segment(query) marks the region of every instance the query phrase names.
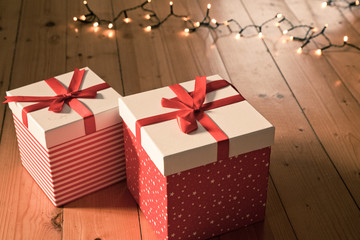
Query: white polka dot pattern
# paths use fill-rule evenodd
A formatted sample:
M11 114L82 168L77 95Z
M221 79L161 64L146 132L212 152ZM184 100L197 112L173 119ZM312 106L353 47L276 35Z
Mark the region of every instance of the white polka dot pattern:
M270 152L270 147L233 157L166 177L161 174L142 147L137 142L134 136L125 125L124 138L126 162L127 180L128 187L149 222L160 239L204 239L260 221L264 219L267 188Z

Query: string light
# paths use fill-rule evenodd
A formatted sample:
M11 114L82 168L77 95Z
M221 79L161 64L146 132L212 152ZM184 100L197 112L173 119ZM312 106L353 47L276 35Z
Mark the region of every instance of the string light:
M338 48L348 46L360 51L359 47L348 42L348 37L344 35L343 44L339 45L332 43L325 33L325 29L329 26L327 24L319 31L314 26L299 24L301 25L295 25L282 14L278 13L273 17L265 21L259 25L253 24L247 25L243 27L234 19L230 19L220 23L210 16L211 3L207 4L206 14L202 21L194 21L185 15L179 15L174 13L174 1L169 1L170 9L170 13L165 18L161 20L154 11L145 7L147 4L151 3L151 0L146 0L146 1L133 7L122 10L111 20L102 19L90 9L87 1L83 1L84 6L88 9L88 13L79 17L73 17L74 22L87 23L92 23L95 28L94 31L97 31L97 27L101 24L106 23L109 29L113 28L116 21L124 14L123 22L128 23L132 21L128 16L127 13L134 10L139 9L146 12L145 19L149 20L153 19L157 22L144 28L144 31L149 32L154 29L159 27L171 17L181 18L182 20L186 22L187 26L184 30L186 35L195 31L201 27L205 27L214 30L222 26L226 26L231 33L236 32L235 38L239 39L243 37L243 32L250 28L257 30L259 39L263 38L262 28L270 22L276 20L275 24L282 32L285 35L294 30L300 28L305 30L305 34L303 37L295 36L290 36L289 40L302 42L302 45L297 49L297 53L301 54L303 52L303 48L307 45L314 39L318 37L323 37L327 41L327 45L315 51L316 55L321 55L324 50L332 47L336 47ZM360 5L360 0L358 0L351 2L347 2L349 0L329 0L322 3L323 7L329 6L337 2L344 1L348 3L349 7ZM281 23L285 23L291 26L283 30L281 30ZM236 25L237 31L232 30L232 25Z
M323 9L324 8L328 6L339 6L341 5L350 8L360 5L360 1L358 0L353 1L343 0L329 0L325 2L324 3L323 1L321 5Z
M144 30L147 32L149 32L153 29L152 28L151 26L147 26Z

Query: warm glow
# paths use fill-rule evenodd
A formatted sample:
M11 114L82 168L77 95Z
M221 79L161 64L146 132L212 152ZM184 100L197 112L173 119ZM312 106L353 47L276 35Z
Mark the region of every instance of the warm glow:
M108 26L109 29L113 28L113 23L109 23Z
M323 8L327 7L327 2L322 2L321 7L322 5L322 9Z
M216 22L216 19L212 19L211 22L215 24L216 24L217 20Z
M348 36L344 36L343 40L345 41L343 42L347 42L348 40Z
M195 22L194 25L195 27L199 27L200 26L200 22Z
M315 52L316 55L320 56L322 54L322 50L321 49L317 49Z
M150 3L151 1L152 0L148 0L146 1Z
M230 24L228 23L230 22L226 21L225 20L224 25L228 26Z
M76 28L74 29L75 33L78 33L80 31L78 30L80 29Z
M82 2L84 3L82 4L86 5L87 3L87 1L86 0Z
M297 53L300 54L302 53L302 48L301 47L297 49Z
M237 33L235 37L236 39L240 39L241 38L241 34L239 33Z
M81 15L79 18L80 20L85 21L86 20L86 16L85 15Z
M131 18L127 18L129 17L125 18L122 20L126 23L127 23L131 22Z
M185 33L189 33L189 28L185 28L184 31Z
M150 32L151 30L151 26L147 26L144 30L147 32Z
M277 18L281 18L283 15L280 13L279 12L276 16Z
M284 31L283 29L283 33L285 36L288 32L288 30L286 28Z
M77 22L76 21L79 19L77 17L73 17L73 21Z
M169 3L171 7L173 4L173 2L171 1Z
M276 21L275 26L279 27L281 25L279 24L281 23L277 22Z
M292 36L290 36L289 39L291 41L293 41L294 37Z
M147 14L143 17L148 20L151 18L150 14Z
M210 9L211 8L211 4L209 4L211 3L207 4L207 9Z
M356 0L355 3L356 6L360 5L360 1L358 0Z
M315 26L312 30L314 32L316 32L318 30Z
M183 17L182 19L183 21L187 21L191 18L187 17Z
M111 30L110 30L107 35L108 35L109 38L112 38L114 36L114 32Z
M259 31L258 36L260 39L264 37L263 36L262 32L260 32Z
M98 22L94 22L93 25L94 27L98 27L99 25L99 23Z
M323 25L327 28L328 26L328 24Z

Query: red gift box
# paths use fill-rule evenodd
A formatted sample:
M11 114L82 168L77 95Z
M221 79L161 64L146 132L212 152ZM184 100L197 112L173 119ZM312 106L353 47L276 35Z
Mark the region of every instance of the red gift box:
M16 133L22 164L55 206L59 206L117 182L125 179L125 166L122 121L118 114L116 99L121 96L87 67L85 70L78 70L16 89L7 92L9 105L13 112ZM54 110L48 111L48 107Z
M119 101L120 113L124 120L124 136L126 167L128 188L160 239L204 239L260 221L264 219L270 154L270 149L274 136L274 127L246 102L236 90L228 84L223 85L219 76L208 77L205 101L197 105L197 95L200 83L193 92L194 81L184 83L122 98ZM192 93L188 94L194 101L194 110L187 110L191 103L183 98L177 91L180 87ZM187 126L196 127L192 117L200 123L197 130L188 134L181 132L176 123L185 131ZM165 108L170 106L168 100L162 100L162 96L182 103L176 102L176 110ZM217 139L220 131L226 135L225 139ZM229 104L228 99L237 99ZM186 112L182 108L185 102ZM219 106L219 101L225 104ZM202 114L206 114L205 120Z

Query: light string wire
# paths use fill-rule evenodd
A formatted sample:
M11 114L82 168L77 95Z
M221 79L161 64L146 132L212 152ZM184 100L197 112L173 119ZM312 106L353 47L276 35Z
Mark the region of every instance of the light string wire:
M88 13L79 17L73 17L74 22L88 23L92 23L94 27L99 27L100 24L107 24L109 29L113 28L116 21L123 15L123 20L125 23L129 23L133 20L128 16L128 12L139 9L147 13L144 17L149 21L152 17L157 22L144 28L147 33L154 29L158 28L171 17L181 18L189 27L185 28L184 31L186 35L196 31L201 27L205 27L214 30L222 26L226 26L231 33L237 33L234 38L239 39L243 37L243 33L248 29L252 28L256 30L260 39L264 37L262 30L264 26L273 21L277 20L275 24L281 31L283 35L286 35L298 28L306 30L304 36L289 36L289 40L302 42L302 45L297 49L297 53L301 54L304 48L313 40L319 37L323 37L328 44L315 50L316 55L321 55L324 50L331 48L342 48L347 46L360 51L360 47L348 42L349 37L344 35L342 44L334 44L326 34L325 31L328 27L327 23L319 32L317 28L312 26L303 24L295 25L288 19L280 13L258 25L256 24L250 24L243 27L234 19L230 19L223 22L219 22L215 19L210 17L211 4L207 4L206 14L202 21L193 21L186 15L179 15L174 13L173 1L169 1L170 8L170 12L164 19L160 20L155 11L144 7L152 1L148 0L140 4L133 7L122 10L111 20L101 19L89 6L88 2L85 0L82 2L88 11ZM360 0L350 2L346 0L330 0L322 3L322 7L333 6L338 2L346 3L349 8L360 5ZM283 30L281 28L281 23L285 23L290 27ZM234 31L231 26L233 24L237 27L238 31Z

